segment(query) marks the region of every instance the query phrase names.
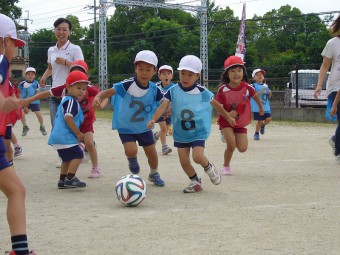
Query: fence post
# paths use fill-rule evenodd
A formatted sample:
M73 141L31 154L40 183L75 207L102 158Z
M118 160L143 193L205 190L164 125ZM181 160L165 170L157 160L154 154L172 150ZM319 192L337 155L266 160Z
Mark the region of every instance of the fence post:
M295 68L296 69L295 76L296 93L295 102L296 100L295 105L296 103L296 108L298 108L299 104L298 106L299 94L298 95L299 90L298 75L298 65L296 65Z

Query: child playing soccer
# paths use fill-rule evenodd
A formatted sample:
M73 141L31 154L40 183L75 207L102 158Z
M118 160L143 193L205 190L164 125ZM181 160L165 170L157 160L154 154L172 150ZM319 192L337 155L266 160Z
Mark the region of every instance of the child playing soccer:
M25 73L25 81L22 81L19 85L20 93L22 98L25 99L29 98L39 93L39 83L35 80L36 72L35 68L31 67L27 67ZM37 118L40 125L40 130L43 135L47 135L43 122L43 118L40 109L40 100L34 100L36 101L31 101L27 108L34 112ZM23 129L22 136L26 136L28 131L29 131L29 127L27 125L25 115L29 112L25 109L26 110L24 115L22 116L21 120L23 125Z
M137 158L138 148L136 142L138 141L139 146L142 146L147 157L150 168L150 171L148 179L156 185L161 187L165 185L158 172L158 157L152 131L147 129L147 122L154 114L156 103L164 98L161 91L155 84L150 81L152 77L157 71L158 59L154 52L148 50L144 50L137 53L134 63L136 77L114 84L112 88L99 92L93 101L93 107L97 109L101 107L102 100L111 97L115 94L114 103L114 113L112 123L112 128L117 129L127 157L130 171L134 174L139 174L140 168Z
M80 125L80 130L85 136L84 143L85 141L85 147L89 154L91 160L92 166L90 173L89 178L99 178L101 175L101 170L99 166L97 150L93 138L94 129L93 125L95 120L95 114L91 104L94 97L98 94L99 90L97 87L88 85L84 96L77 101L80 103L82 111L84 115L84 122ZM64 96L67 92L65 84L52 88L48 91L45 91L34 96L24 101L25 106L32 101L47 98L51 96L56 97L60 97ZM77 60L72 63L70 68L70 72L76 71L80 71L86 74L88 73L88 66L85 62L81 60ZM103 101L103 106L107 103L107 99Z
M256 94L254 89L248 82L245 66L243 61L238 56L229 56L224 63L224 70L221 76L221 86L217 92L216 99L231 116L236 119L236 124L232 127L220 114L218 118L218 124L225 138L227 147L224 153L224 164L220 172L224 175L231 175L231 171L230 164L233 153L236 147L241 152L245 152L248 146L247 131L246 127L251 121L250 98L253 98L259 107L259 115L263 116L264 110L259 98Z
M271 97L271 91L268 87L264 80L265 71L262 69L255 69L252 74L253 80L255 81L252 85L263 106L264 110L264 115L260 115L259 112L259 108L257 104L253 98L251 98L251 109L253 113L254 120L257 120L254 136L254 140L259 140L260 138L259 134L260 132L263 136L265 132L265 126L270 123L271 119L271 111L270 102L269 98Z
M148 128L151 129L154 125L156 121L168 108L171 101L174 145L178 149L178 153L181 165L184 171L190 179L190 185L183 190L184 193L192 193L202 191L201 178L200 179L190 161L190 152L192 148L192 157L194 162L201 165L213 184L218 185L221 181L221 177L219 173L215 168L214 164L204 155L205 141L208 137L210 133L212 108L213 106L226 120L232 126L236 123L223 108L214 98L214 94L204 87L197 84L196 81L199 79L202 68L202 63L200 59L192 55L187 55L181 59L178 67L180 83L176 86L171 87L164 96L164 99L152 118L148 123Z
M159 123L160 131L156 133L155 131L154 136L156 142L159 138L161 140L162 148L162 155L166 155L172 152L172 149L168 146L166 142L166 138L168 131L168 126L171 126L171 121L170 108L169 111L166 115L168 116L161 116L157 121L158 125ZM159 68L158 75L159 80L160 78L160 82L158 85L164 95L172 86L176 85L171 82L171 81L173 77L173 70L171 66L167 65L164 65Z
M5 15L0 14L0 97L0 189L8 199L7 206L7 219L11 235L12 251L8 254L13 255L36 255L33 251L29 252L26 230L25 194L26 194L25 188L5 157L6 150L3 138L7 126L10 122L10 117L8 113L22 106L21 103L17 98L9 96L9 63L16 54L16 48L26 45L25 43L17 38L15 22Z
M62 161L60 172L60 178L57 185L59 189L74 188L82 188L86 187L86 183L82 182L75 176L82 159L84 157L84 153L79 144L84 140L84 134L79 129L84 119L84 117L78 100L82 98L86 92L89 83L87 75L79 71L72 71L67 77L66 81L67 95L62 100L58 108L54 123L48 143L50 145L58 151L58 154Z

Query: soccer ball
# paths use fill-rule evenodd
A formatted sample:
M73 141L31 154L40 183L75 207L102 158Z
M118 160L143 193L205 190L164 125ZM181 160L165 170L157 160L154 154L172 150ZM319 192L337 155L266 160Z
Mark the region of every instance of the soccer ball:
M146 195L146 186L145 182L141 177L137 175L130 174L120 178L120 179L117 183L115 189L118 200L124 205L127 206L136 206L142 202L145 199Z

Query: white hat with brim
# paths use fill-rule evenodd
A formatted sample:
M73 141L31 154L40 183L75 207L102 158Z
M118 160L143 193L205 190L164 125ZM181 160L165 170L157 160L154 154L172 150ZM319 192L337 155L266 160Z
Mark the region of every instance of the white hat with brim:
M173 73L173 68L171 66L167 65L164 65L160 67L158 72L159 74L162 70L166 70L171 71L172 75Z
M185 70L190 71L194 73L200 74L202 70L202 64L201 60L197 57L193 55L188 55L184 57L180 60L179 67L178 66L177 70Z
M252 77L254 78L256 74L256 73L261 72L264 76L266 72L262 69L255 69L252 73Z
M7 16L3 14L0 13L0 37L4 38L8 37L12 39L13 40L16 47L21 47L25 45L25 42L17 37L17 33L15 24L13 20Z
M152 65L156 67L157 67L158 63L158 59L155 53L151 51L147 50L143 50L143 51L138 52L135 58L134 64L135 63L140 62L144 62Z
M32 67L28 67L27 69L26 67L25 74L28 72L32 72L36 73L36 69Z

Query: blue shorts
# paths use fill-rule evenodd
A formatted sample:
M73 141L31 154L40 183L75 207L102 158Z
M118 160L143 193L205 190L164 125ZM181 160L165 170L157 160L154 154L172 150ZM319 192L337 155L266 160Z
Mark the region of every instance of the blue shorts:
M174 141L174 146L178 148L191 148L199 146L201 147L205 147L205 140L197 140L195 141L187 143L175 142Z
M254 120L264 120L271 117L271 113L264 113L264 115L260 115L259 112L254 112L253 115Z
M81 159L84 157L84 153L82 149L81 149L79 145L75 145L75 146L69 148L56 150L58 151L59 158L60 157L62 160L62 162L68 162L74 159Z
M123 144L127 142L134 142L138 141L139 146L143 146L141 147L153 145L155 143L153 135L153 133L151 130L144 133L138 134L123 134L119 133L120 138L122 143Z
M39 111L40 111L40 104L29 104L27 108L31 110L32 112Z
M13 139L12 138L12 127L13 126L10 125L6 126L6 130L5 132L4 139L9 140Z
M1 135L0 138L0 171L4 169L9 167L10 165L8 161L5 156L6 152L6 149L3 137Z
M167 117L169 118L164 119L164 117L162 116L155 122L157 123L165 121L166 123L166 125L171 125L171 116Z

